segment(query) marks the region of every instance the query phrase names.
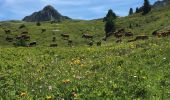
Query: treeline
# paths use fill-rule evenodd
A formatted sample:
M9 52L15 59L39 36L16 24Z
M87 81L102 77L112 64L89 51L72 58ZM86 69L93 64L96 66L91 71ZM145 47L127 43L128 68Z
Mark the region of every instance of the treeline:
M129 15L131 15L135 13L142 13L142 15L144 15L148 14L151 10L151 8L152 8L150 3L149 0L144 0L144 3L142 7L137 7L135 12L134 13L133 8L130 8L129 13Z

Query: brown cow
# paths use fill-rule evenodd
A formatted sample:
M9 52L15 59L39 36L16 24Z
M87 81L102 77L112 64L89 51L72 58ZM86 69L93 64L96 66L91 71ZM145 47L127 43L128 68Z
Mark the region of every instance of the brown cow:
M121 38L123 35L120 33L117 32L113 35L117 38Z
M64 38L69 38L69 34L62 34L60 35Z
M116 40L116 43L121 43L122 41L123 40L120 39Z
M137 40L133 39L131 40L126 41L128 42L133 42Z
M25 34L20 35L22 36L17 36L16 39L18 40L22 39L26 40L30 40L30 36L29 36Z
M84 34L83 33L82 38L89 39L93 39L93 36L88 34Z
M11 30L4 30L6 34L10 34L11 32Z
M135 38L135 42L137 40L145 40L149 39L149 37L144 35L142 36L138 36Z
M121 28L123 29L120 29L116 32L120 33L124 33L125 31L125 29Z
M125 32L125 37L129 37L133 36L133 33L131 32Z
M152 32L152 34L153 36L157 36L158 34L158 30L156 30Z
M30 36L26 35L27 34L23 34L22 36L21 34L22 39L26 40L30 40Z

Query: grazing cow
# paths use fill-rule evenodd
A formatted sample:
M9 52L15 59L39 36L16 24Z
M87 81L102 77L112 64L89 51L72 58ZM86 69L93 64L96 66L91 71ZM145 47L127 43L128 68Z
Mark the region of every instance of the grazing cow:
M91 47L92 45L93 47L93 41L90 41L87 45Z
M116 32L120 33L124 33L125 31L125 29L121 28L123 29L120 29Z
M137 40L145 40L149 39L149 37L144 35L145 36L138 36L134 39Z
M107 40L107 37L103 37L102 40L105 41Z
M111 36L112 35L116 33L110 32L106 34L106 38Z
M117 32L113 35L117 38L121 38L123 35L120 33Z
M120 39L116 40L116 43L121 43L122 41L123 40Z
M161 32L163 33L158 33L157 36L160 37L165 37L169 35L170 35L170 32Z
M37 42L35 41L31 42L29 45L30 47L38 45L37 44Z
M46 29L41 29L41 33L42 33L46 32Z
M29 32L25 31L20 34L29 34L27 33Z
M125 37L129 37L133 36L133 33L131 32L125 32Z
M6 37L6 41L11 42L13 41L13 38L9 37Z
M95 44L98 46L101 46L101 41L99 41Z
M89 39L93 39L93 36L88 34L84 34L83 33L82 38Z
M53 37L52 40L54 43L56 41L56 37Z
M11 30L4 30L6 34L10 34L11 32Z
M158 30L156 30L153 32L152 33L153 36L157 36L158 34Z
M72 40L68 40L68 45L71 47L73 43L73 41Z
M24 24L20 26L19 29L25 28L26 26Z
M37 26L41 26L41 23L39 22L36 23Z
M69 34L62 34L60 35L64 38L69 38Z
M57 44L50 44L50 47L57 47L59 45Z
M26 40L30 40L30 36L26 35L27 34L23 34L22 36L21 34L22 39Z
M29 36L25 34L20 35L22 36L17 36L16 39L19 40L23 39L24 40L30 40L30 36Z
M128 40L128 42L133 42L137 40L134 39L132 40Z

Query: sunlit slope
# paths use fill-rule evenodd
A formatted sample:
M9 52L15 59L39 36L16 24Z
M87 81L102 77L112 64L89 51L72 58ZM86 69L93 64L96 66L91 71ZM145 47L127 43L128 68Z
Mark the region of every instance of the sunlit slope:
M33 41L37 41L39 47L40 46L49 46L52 42L52 38L56 36L56 43L60 46L64 47L67 46L67 41L62 39L61 34L62 33L68 33L70 36L70 40L73 40L73 45L76 46L84 46L91 40L83 39L81 34L86 33L94 35L94 42L101 41L105 34L104 29L104 22L101 20L92 20L88 21L78 20L66 20L60 23L55 23L51 24L50 22L43 22L42 21L41 26L37 26L36 23L25 22L17 21L0 22L1 26L0 31L0 45L3 46L12 46L13 43L10 43L4 40L7 36L4 32L2 28L2 27L5 29L9 29L13 32L8 36L12 37L16 37L16 35L18 35L23 31L28 31L31 38L30 42ZM117 29L125 28L126 31L130 31L134 33L136 35L147 35L151 36L151 33L156 30L163 31L169 30L170 28L170 7L169 5L164 7L159 8L155 8L148 14L144 16L139 13L140 14L134 14L130 16L126 17L117 18L116 21L116 25ZM106 44L111 43L115 41L115 37L111 37ZM19 29L18 29L20 25L22 25L23 23L26 27L27 28ZM47 31L43 33L41 33L42 28L47 30ZM125 41L127 40L126 38Z

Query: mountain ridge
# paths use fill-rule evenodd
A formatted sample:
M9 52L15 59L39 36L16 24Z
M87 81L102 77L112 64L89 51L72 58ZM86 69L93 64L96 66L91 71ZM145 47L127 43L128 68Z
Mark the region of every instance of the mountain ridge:
M31 22L44 21L61 21L65 19L72 19L66 16L61 15L53 6L49 5L48 5L46 6L41 10L37 12L35 12L30 15L23 18L23 21Z

